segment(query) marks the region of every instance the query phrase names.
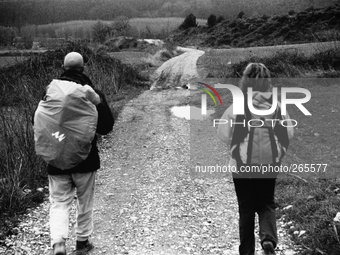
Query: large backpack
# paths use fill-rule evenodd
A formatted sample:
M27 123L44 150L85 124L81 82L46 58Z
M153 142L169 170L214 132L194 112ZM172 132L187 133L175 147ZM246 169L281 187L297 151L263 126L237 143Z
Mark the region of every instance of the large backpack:
M44 99L40 101L34 116L34 130L35 148L36 154L42 157L44 161L53 166L63 170L73 168L86 159L90 152L92 146L91 144L95 136L98 117L96 106L89 101L86 96L86 88L83 86L74 82L59 80L55 79L48 85Z
M234 130L231 145L232 156L236 159L237 163L243 165L256 165L271 164L276 165L281 163L281 160L284 156L289 145L289 141L287 127L284 127L281 122L284 118L281 113L281 109L279 105L273 114L265 116L258 116L250 112L245 99L245 115L237 115L236 118L235 123L241 123L245 122L245 126L241 124L236 124ZM266 119L277 119L280 121L266 121ZM255 120L250 122L251 125L247 125L249 120ZM262 119L262 122L258 121ZM256 124L256 120L258 120Z

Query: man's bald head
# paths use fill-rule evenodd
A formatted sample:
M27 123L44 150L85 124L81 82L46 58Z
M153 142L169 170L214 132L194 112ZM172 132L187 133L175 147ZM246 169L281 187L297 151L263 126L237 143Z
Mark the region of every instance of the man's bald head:
M65 70L74 70L83 71L84 67L84 61L82 55L76 52L71 52L67 54L64 59L64 63L63 66Z

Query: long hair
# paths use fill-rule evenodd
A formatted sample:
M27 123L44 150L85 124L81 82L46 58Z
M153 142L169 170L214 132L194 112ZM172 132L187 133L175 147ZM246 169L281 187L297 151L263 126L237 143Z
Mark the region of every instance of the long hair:
M240 88L243 92L245 95L247 92L248 87L252 87L254 91L267 92L271 91L272 87L270 71L268 69L264 64L260 63L249 63L245 69L242 76L240 83Z

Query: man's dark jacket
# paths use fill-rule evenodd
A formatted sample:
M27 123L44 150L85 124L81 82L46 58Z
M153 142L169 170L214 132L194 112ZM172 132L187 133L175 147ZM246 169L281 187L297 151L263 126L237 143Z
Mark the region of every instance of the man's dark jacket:
M113 129L114 121L111 110L108 105L104 95L100 90L94 88L91 81L88 76L81 72L73 70L67 70L57 79L61 80L70 81L83 85L90 85L101 98L101 103L96 106L98 113L98 119L96 133L101 135L105 135L109 133ZM97 145L97 138L96 135L92 143L92 147L90 152L88 156L85 160L75 167L67 170L62 170L51 165L48 165L47 168L48 174L53 175L60 175L76 173L84 173L96 171L100 168L100 160ZM43 98L46 96L44 94Z

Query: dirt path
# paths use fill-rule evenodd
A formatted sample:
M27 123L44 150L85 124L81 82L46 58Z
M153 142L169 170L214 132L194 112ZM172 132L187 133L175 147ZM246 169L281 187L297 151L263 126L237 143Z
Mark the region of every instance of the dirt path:
M206 179L194 179L190 172L190 124L188 120L176 118L170 115L170 107L179 103L183 96L183 91L170 91L156 92L148 91L126 106L112 134L108 139L112 141L103 154L104 161L103 169L98 175L96 232L94 236L94 240L98 247L99 254L105 250L107 254L220 254L227 248L234 247L237 240L237 232L235 228L238 219L233 216L237 206L233 194L232 188L227 179L222 180ZM110 238L105 238L109 234Z
M153 75L152 74L153 83L150 89L152 90L159 89L179 87L186 85L193 80L196 80L199 76L196 65L198 59L206 52L189 48L177 47L177 50L184 52L184 53L171 59L167 61L155 71Z
M218 141L210 120L188 120L172 116L170 110L172 106L188 102L192 92L185 90L164 90L162 91L147 91L127 104L121 113L111 134L103 138L100 147L102 167L97 176L97 182L94 219L95 229L92 239L96 247L92 254L130 254L141 255L152 254L156 255L165 254L169 255L190 254L211 254L236 255L238 247L238 209L233 184L229 174L215 175L194 173L195 166L210 162L224 166L229 158L228 151L222 143ZM46 202L23 217L18 229L18 234L7 239L8 250L0 250L0 254L49 254L49 238L48 215L49 203ZM279 227L280 244L278 254L292 254L291 245L284 231ZM75 237L73 228L75 212L73 207L70 227L71 235L67 243L69 253L74 249ZM257 250L261 250L258 244Z

